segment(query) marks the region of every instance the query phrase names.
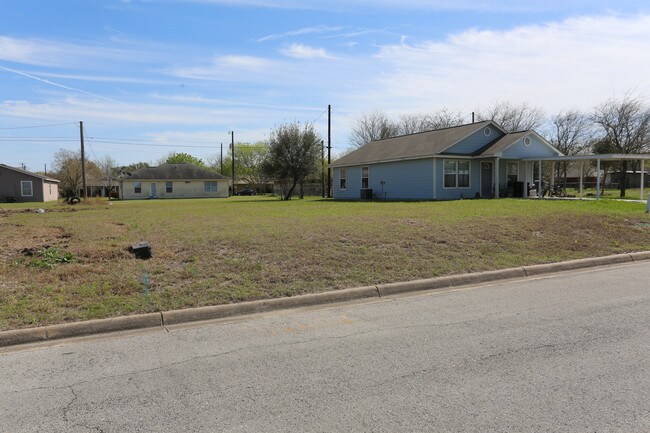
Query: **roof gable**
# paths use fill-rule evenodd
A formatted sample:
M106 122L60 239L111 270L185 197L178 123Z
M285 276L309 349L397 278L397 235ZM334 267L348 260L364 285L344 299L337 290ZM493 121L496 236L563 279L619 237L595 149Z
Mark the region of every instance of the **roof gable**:
M141 168L126 176L121 180L187 180L224 179L228 179L227 177L189 163L183 163L179 164L165 164L155 167L149 167Z
M477 155L488 157L519 158L562 156L562 153L541 136L534 131L530 130L509 133L483 150Z

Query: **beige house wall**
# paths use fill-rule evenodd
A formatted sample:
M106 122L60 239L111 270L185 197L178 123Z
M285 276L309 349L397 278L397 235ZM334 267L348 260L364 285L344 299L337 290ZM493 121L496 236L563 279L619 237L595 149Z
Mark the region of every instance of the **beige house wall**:
M58 188L58 183L46 181L48 180L43 180L43 198L45 202L58 200L59 195Z
M152 196L151 189L151 185L155 183L155 198L221 198L229 196L228 192L229 183L229 179L213 179L211 180L192 180L188 181L182 180L172 180L172 193L166 193L166 184L167 180L145 180L139 181L127 180L120 182L121 199L146 199ZM205 192L205 181L217 181L217 192ZM135 193L135 184L141 182L141 193Z

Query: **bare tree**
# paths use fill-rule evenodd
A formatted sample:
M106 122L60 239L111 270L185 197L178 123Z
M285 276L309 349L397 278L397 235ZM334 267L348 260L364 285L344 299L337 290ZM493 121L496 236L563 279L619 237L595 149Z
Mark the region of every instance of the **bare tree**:
M391 120L386 114L380 111L373 111L371 114L365 113L357 120L357 124L352 130L350 137L350 141L354 147L358 148L374 140L384 139L399 135L400 131L399 125Z
M428 131L456 126L463 123L463 117L461 113L452 111L445 108L430 113L408 114L401 116L398 123L400 135L404 135Z
M650 110L641 99L636 97L631 93L627 93L622 99L611 98L594 109L593 118L594 123L598 126L602 134L601 141L605 143L612 153L616 153L628 155L641 153L650 150ZM627 172L629 161L623 160L620 165L620 175L619 179L620 197L624 197L626 188Z
M551 118L552 126L548 134L549 140L557 149L565 155L577 155L582 153L589 148L591 142L593 137L593 125L588 116L576 110L570 110L561 112ZM557 173L562 179L566 186L566 182L568 163L564 162L557 165Z
M526 102L517 105L509 101L499 101L484 110L476 110L476 116L479 121L490 120L494 121L507 131L512 132L539 128L544 122L544 112L542 108L531 105Z
M101 180L105 181L108 194L109 198L112 193L116 192L115 190L117 178L119 175L119 170L114 159L110 155L106 155L98 159L95 163L101 175Z
M82 177L81 156L79 151L74 151L61 149L54 154L53 169L56 177L61 181L60 187L65 197L77 196L82 188ZM97 179L101 177L101 173L96 164L91 161L86 161L86 174L87 178L93 178Z

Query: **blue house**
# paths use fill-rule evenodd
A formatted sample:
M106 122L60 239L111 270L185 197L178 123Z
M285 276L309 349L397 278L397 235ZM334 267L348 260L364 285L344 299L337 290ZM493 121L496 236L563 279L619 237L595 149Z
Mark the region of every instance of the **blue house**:
M540 135L531 130L509 133L492 121L481 122L373 141L355 150L332 163L333 173L333 198L338 199L373 198L395 200L442 200L479 197L487 198L508 196L515 197L528 197L530 186L534 188L539 169L534 160L561 157L561 153Z

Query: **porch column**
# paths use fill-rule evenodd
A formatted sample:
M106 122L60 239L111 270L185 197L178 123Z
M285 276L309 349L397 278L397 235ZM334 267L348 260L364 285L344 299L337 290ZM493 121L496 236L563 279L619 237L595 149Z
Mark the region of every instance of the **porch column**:
M640 199L644 201L644 187L645 179L644 177L645 173L645 169L644 164L645 160L641 159L641 165L640 184Z
M583 184L584 170L583 172L584 166L584 164L581 160L580 165L580 171L579 190L579 197L581 201L583 198Z
M538 162L538 169L539 171L537 193L538 198L541 199L542 197L542 162L540 159Z
M495 158L495 198L499 198L499 158Z
M553 188L555 179L555 161L551 161L551 166L550 183L551 189Z
M596 185L597 191L596 198L599 199L600 199L600 192L601 176L601 172L600 159L597 159L597 181Z
M528 176L529 178L528 171L528 162L524 162L524 174L523 178L524 178L523 184L524 182L523 193L523 198L528 198Z

